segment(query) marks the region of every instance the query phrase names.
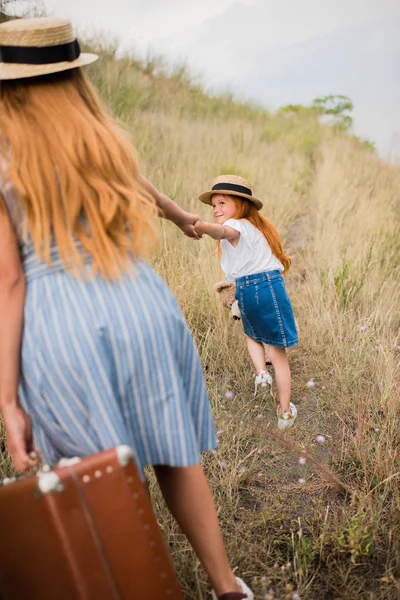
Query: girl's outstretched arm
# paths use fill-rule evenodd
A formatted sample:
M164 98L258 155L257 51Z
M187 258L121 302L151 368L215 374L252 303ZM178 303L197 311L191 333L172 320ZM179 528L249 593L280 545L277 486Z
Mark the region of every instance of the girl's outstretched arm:
M196 239L200 239L194 229L194 225L198 218L198 216L183 210L181 207L168 197L157 189L149 180L140 174L138 179L139 183L154 199L161 212L161 216L162 216L176 224L183 232L186 236Z
M228 226L225 226L221 224L209 223L204 221L199 218L196 223L194 227L195 231L200 236L206 234L216 240L227 239L235 247L239 241L240 237L240 232Z

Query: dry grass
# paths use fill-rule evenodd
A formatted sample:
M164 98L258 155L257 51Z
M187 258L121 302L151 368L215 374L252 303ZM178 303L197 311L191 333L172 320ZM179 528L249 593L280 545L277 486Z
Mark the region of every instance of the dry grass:
M232 564L253 587L258 598L291 599L296 591L303 600L394 600L400 597L400 436L398 422L400 394L400 238L398 233L400 170L382 164L371 152L327 128L300 120L282 120L226 98L211 100L181 77L162 79L145 66L126 62L115 65L110 54L92 68L92 75L112 111L126 122L139 154L143 170L155 184L189 210L210 217L207 207L197 201L198 194L208 188L213 177L222 172L240 172L254 183L257 196L265 200L265 213L276 225L295 259L287 281L301 332L301 346L290 351L293 379L293 398L299 409L298 425L282 437L275 430L275 408L269 395L252 398L252 373L241 328L218 305L211 286L223 277L209 239L196 243L183 237L171 223L160 223L160 240L153 262L178 299L199 348L220 441L218 452L204 457L204 464L214 495ZM159 520L171 546L178 574L188 599L207 599L206 577L185 540L168 513L150 475L153 496ZM0 470L9 472L9 465L4 458ZM316 443L316 436L325 435L325 443ZM298 464L299 455L306 458L306 464ZM312 377L315 387L305 387Z

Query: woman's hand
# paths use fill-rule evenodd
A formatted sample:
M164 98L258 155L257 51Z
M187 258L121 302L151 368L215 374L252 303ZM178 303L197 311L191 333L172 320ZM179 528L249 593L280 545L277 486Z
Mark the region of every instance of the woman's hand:
M6 431L6 438L8 450L12 460L14 467L18 472L22 472L36 465L38 461L38 455L33 450L33 441L32 428L30 419L23 409L15 405L11 407L3 407L3 419Z

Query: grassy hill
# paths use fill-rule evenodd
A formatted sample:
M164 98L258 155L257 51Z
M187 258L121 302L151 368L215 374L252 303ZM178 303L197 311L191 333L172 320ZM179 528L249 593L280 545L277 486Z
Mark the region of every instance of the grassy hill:
M322 123L310 112L274 115L228 96L209 97L181 70L166 76L154 61L114 60L111 48L87 71L113 114L124 123L136 147L143 172L162 190L185 208L211 220L211 212L196 199L219 173L239 173L252 181L256 195L264 200L264 213L276 225L294 262L287 281L300 329L300 346L290 351L293 380L293 400L299 408L298 425L285 435L278 435L275 428L275 406L268 393L253 398L252 370L240 324L233 322L214 297L213 283L223 278L211 240L195 242L183 237L172 224L160 221L160 239L152 262L176 295L197 343L206 377L220 441L219 452L203 458L216 501L232 564L253 586L258 598L289 600L299 594L302 600L395 600L400 594L400 430L398 422L400 395L400 198L400 169L382 163L377 156L340 129ZM207 581L188 545L167 512L151 476L151 488L159 520L172 549L176 567L188 599L207 599ZM2 474L11 470L3 452ZM298 464L299 456L306 457L306 464Z

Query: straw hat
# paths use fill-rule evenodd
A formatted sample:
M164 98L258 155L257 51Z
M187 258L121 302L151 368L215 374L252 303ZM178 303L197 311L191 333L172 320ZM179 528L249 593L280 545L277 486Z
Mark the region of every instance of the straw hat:
M98 56L94 54L81 53L78 41L73 32L71 24L67 19L57 18L32 18L30 19L17 19L6 22L0 25L0 80L25 78L53 73L87 65L97 60Z
M242 177L235 175L221 175L216 178L213 183L212 189L200 195L199 198L202 202L210 205L212 204L211 197L216 194L223 194L236 196L245 198L252 202L259 211L263 207L263 203L258 199L253 197L250 183Z

